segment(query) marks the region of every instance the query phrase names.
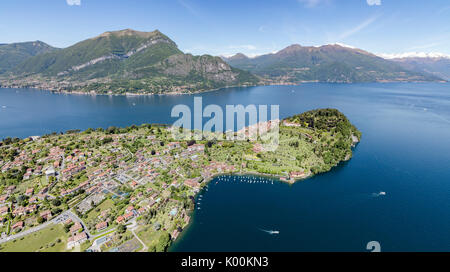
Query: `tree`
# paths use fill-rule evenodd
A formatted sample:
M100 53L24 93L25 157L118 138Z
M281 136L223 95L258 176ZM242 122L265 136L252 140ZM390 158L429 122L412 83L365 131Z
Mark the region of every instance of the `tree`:
M39 216L37 219L37 223L42 224L45 220L43 217Z
M117 127L113 126L109 127L108 127L106 131L107 134L114 134L118 131Z
M191 146L197 143L196 142L195 140L191 140L187 142L187 146Z
M52 201L52 205L57 207L61 205L61 201L59 199L55 199L53 200Z
M156 251L159 252L165 252L170 244L170 235L166 232L164 232L160 237L156 246Z
M117 230L119 234L121 234L125 233L127 228L126 227L126 226L122 224L118 226Z
M51 210L52 214L56 215L62 212L62 209L60 208L55 208Z

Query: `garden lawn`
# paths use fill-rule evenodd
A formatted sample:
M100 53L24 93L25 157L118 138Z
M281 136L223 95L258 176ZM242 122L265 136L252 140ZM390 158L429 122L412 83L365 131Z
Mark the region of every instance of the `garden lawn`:
M34 252L38 251L47 252L59 252L66 251L67 241L68 234L64 231L64 227L60 224L56 225L52 225L42 230L30 234L21 238L16 239L8 242L4 244L0 245L0 252ZM56 242L59 238L62 242Z

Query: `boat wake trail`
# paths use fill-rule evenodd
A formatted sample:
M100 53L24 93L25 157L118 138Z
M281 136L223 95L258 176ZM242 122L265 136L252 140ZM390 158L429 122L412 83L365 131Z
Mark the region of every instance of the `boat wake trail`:
M269 230L259 229L259 230L267 233L271 235L276 235L280 233L279 231L273 230Z
M386 192L380 192L378 193L372 193L372 197L376 197L385 196L386 194Z

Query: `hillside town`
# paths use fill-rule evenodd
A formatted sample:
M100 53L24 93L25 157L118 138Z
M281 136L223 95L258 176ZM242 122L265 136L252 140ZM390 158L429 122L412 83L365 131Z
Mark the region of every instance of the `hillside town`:
M333 131L328 132L286 123L280 129L280 145L277 152L264 152L261 141L194 141L174 141L169 127L150 125L134 126L126 128L91 129L22 139L5 139L0 146L0 251L165 251L189 224L195 207L196 195L215 176L230 174L260 174L278 176L282 181L291 182L305 178L315 173L317 167L323 167L325 163L317 147L325 148L339 140L337 135L332 136ZM345 152L352 153L349 147Z
M206 159L204 144L193 144L187 148L185 143L172 142L168 143L156 139L155 135L143 135L139 129L136 134L112 134L111 136L101 133L72 134L39 138L21 144L20 150L13 147L2 148L2 156L16 155L12 161L4 157L0 161L2 177L2 184L11 182L17 175L22 177L21 183L13 185L2 186L0 201L0 227L3 241L12 235L18 235L55 219L63 225L67 233L62 240L66 243L66 251L87 244L94 250L118 250L133 251L145 248L156 249L160 234L164 232L170 234L170 239L175 240L184 227L189 223L195 193L199 190L203 181L216 174L231 172L235 169L223 163L211 162L198 176L189 169L197 169ZM154 239L141 243L138 234L152 232L157 234ZM95 246L90 243L92 239L105 234L100 246L97 238ZM169 244L168 239L163 246L161 252ZM125 232L121 226L127 226ZM136 146L142 144L138 151Z

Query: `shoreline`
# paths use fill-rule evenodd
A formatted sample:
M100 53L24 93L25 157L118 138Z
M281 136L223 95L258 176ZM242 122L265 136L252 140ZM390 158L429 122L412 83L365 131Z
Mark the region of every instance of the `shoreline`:
M178 92L156 93L97 93L94 91L87 92L81 91L69 91L65 90L59 91L34 87L18 87L4 86L0 85L0 88L17 90L20 89L24 89L34 91L47 92L55 94L76 95L99 96L137 96L135 97L142 96L165 96L188 95L192 95L211 92L217 91L222 89L237 88L243 88L263 86L282 86L278 84L269 85L261 84L257 84L255 85L234 85L204 90L200 90L192 92ZM299 85L297 84L291 84L294 85Z
M290 186L296 184L297 182L304 181L317 176L317 174L313 174L310 172L307 176L300 178L292 180L282 180L281 178L286 176L274 174L270 174L254 172L232 172L228 173L216 174L203 181L205 185L200 188L198 192L193 196L196 201L199 195L215 178L220 177L245 176L254 176L259 177L276 179L278 183L286 184ZM170 252L170 248L181 239L185 235L187 235L186 231L193 225L195 218L196 206L196 202L194 202L194 208L189 215L191 219L187 226L182 230L179 237L174 241L172 243L167 251ZM330 170L320 174L325 174L330 172L344 163L349 162L353 157L353 156L345 160L340 161L337 165L333 166ZM360 142L360 141L353 143L352 152Z
M0 85L0 88L9 89L25 89L33 91L49 92L55 94L76 95L99 96L128 96L132 97L147 96L166 96L189 95L193 95L212 92L222 90L233 88L247 88L252 87L275 86L299 86L303 84L308 84L312 83L325 84L349 85L354 84L371 84L378 83L382 84L397 83L401 84L412 83L418 84L422 83L424 84L429 83L446 84L450 83L450 81L384 81L362 82L337 82L315 81L302 81L295 83L281 83L281 82L265 84L243 85L235 85L227 86L204 90L200 90L191 92L178 92L156 93L97 93L94 91L84 92L86 91L69 91L65 90L59 91L47 89L36 87L18 87L4 86Z
M203 181L205 185L199 189L199 190L194 196L195 201L201 193L205 194L204 190L215 178L220 177L228 177L239 176L237 177L252 176L275 179L277 182L291 186L298 182L307 180L318 175L310 173L306 176L302 178L296 179L292 181L285 181L281 179L282 175L260 173L254 172L232 172L228 173L216 174L212 176L207 180ZM191 219L188 224L180 233L176 240L174 240L166 252L179 252L171 250L174 245L182 240L185 235L188 235L189 228L191 228L195 221L196 206L196 202L194 202L194 208L189 215ZM320 174L325 174L330 172L342 164L351 160L351 158L347 160L340 161L337 165L333 166L330 170Z
M283 184L292 185L300 181L306 180L315 176L316 175L310 174L306 177L299 179L294 180L296 181L290 182L281 180L281 175L268 174L251 172L233 172L229 173L215 174L203 182L205 185L199 189L199 191L194 195L194 199L197 200L202 191L204 195L205 194L204 190L215 178L220 177L230 177L237 176L241 177L248 176L253 176L267 178L272 178L277 180L275 181ZM189 215L191 219L190 221L180 233L176 240L174 240L166 252L178 252L176 251L172 251L171 248L182 239L186 235L188 234L188 229L192 226L195 221L196 206L196 202L194 202L194 210L190 211Z

